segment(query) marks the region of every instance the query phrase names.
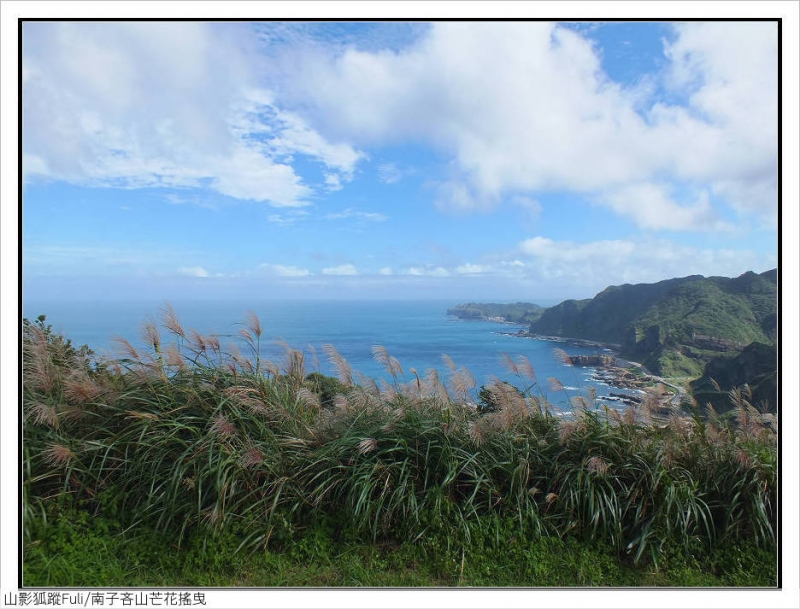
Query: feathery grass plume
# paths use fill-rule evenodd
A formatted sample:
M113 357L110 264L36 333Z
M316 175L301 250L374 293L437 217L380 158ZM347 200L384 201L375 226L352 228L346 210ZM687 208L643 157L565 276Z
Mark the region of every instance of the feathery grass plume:
M397 398L398 394L397 390L388 383L385 379L381 378L379 381L379 388L380 398L384 400L386 403L390 403L394 402Z
M551 492L546 495L545 500L547 505L549 506L556 502L558 500L558 496L555 492Z
M357 449L359 454L367 454L376 450L378 445L376 438L366 438L361 440L358 444Z
M749 426L749 411L747 407L749 404L746 399L741 387L735 387L728 392L729 399L732 402L736 409L735 417L737 422L741 429L747 429Z
M520 376L520 371L517 365L510 356L506 353L501 353L500 356L501 361L508 371L517 376Z
M549 377L548 380L549 385L552 391L555 392L564 391L564 387L562 383L555 377Z
M570 401L574 411L578 411L576 412L587 410L589 405L586 399L582 396L573 396Z
M711 382L713 387L719 392L722 392L722 390L719 384L714 378L710 378L710 382Z
M692 421L680 415L679 412L672 412L669 417L668 422L669 427L674 434L687 438L691 433L692 429Z
M358 383L348 394L348 405L360 411L368 409L375 405L375 394L362 383Z
M754 464L753 459L747 453L744 449L738 448L734 453L734 458L739 467L743 470L748 470L753 468Z
M138 352L131 344L128 340L120 336L113 336L112 341L118 344L120 353L123 355L128 357L133 360L137 361L141 360Z
M471 372L463 367L454 371L449 382L453 395L462 402L466 402L468 397L469 391L476 388L477 384L475 379Z
M191 345L193 349L196 353L205 353L208 347L204 336L199 333L198 331L193 328L191 328L189 332L190 336L189 340Z
M243 386L232 386L227 388L223 391L223 395L228 398L234 403L245 407L255 414L262 415L266 415L270 414L271 410L267 404L259 397L254 397L255 390L249 387Z
M632 406L630 406L623 411L622 419L625 425L631 426L635 426L637 421L637 416L636 409Z
M148 346L153 348L156 353L161 353L161 338L155 323L152 319L150 319L143 322L141 331L143 340Z
M278 344L283 348L285 353L283 367L284 373L288 376L294 379L301 380L305 377L305 355L302 351L291 348L285 340L279 338Z
M438 398L446 401L450 399L445 386L440 382L438 371L434 368L428 368L425 379L426 391L430 397Z
M164 306L161 308L162 316L162 324L168 331L177 336L184 339L186 338L186 333L180 323L176 312L173 306L169 302L165 302Z
M585 466L587 470L598 475L598 476L603 477L608 473L609 466L601 457L597 456L593 456L586 460Z
M85 370L77 369L73 369L68 374L64 382L64 394L71 402L79 404L85 404L95 400L105 391L96 381L89 377Z
M185 372L188 368L184 359L181 355L178 347L174 344L170 344L164 351L165 358L167 365L176 369L180 372Z
M256 340L252 333L248 329L244 328L240 328L238 332L241 337L253 348L255 344Z
M373 357L377 363L383 367L392 377L396 381L398 377L403 375L403 370L398 360L394 357L390 356L386 348L380 345L374 345L372 348Z
M23 345L23 372L26 386L48 392L53 390L59 378L58 372L54 366L48 344L47 336L42 329L34 325L27 325L24 330Z
M240 464L245 468L251 468L260 464L265 458L263 453L256 447L249 447L240 458Z
M320 406L320 400L318 395L306 387L303 387L298 390L296 395L299 402L305 407L319 412Z
M261 371L269 377L276 378L280 375L280 366L276 363L270 360L264 360L261 364Z
M360 377L358 385L364 389L371 399L378 401L381 399L381 390L376 380L372 377L366 377L359 372L359 377Z
M572 420L562 419L559 426L559 438L561 443L564 444L569 440L578 428L577 422Z
M236 429L234 425L230 423L224 415L220 413L214 416L211 422L210 429L211 432L224 438L230 437L236 435Z
M593 402L597 399L597 391L595 387L591 386L587 389L587 394L589 399Z
M485 435L482 422L481 420L470 422L469 427L469 436L472 441L475 445L479 447L483 444Z
M495 378L490 385L489 389L497 398L507 418L507 426L510 426L511 422L528 414L528 405L523 396L518 389L509 383L500 380Z
M523 355L517 355L517 368L522 376L533 382L537 381L535 371L533 366L527 357Z
M566 352L566 351L560 348L553 348L553 354L556 360L564 365L568 366L572 366L572 360L570 356Z
M260 338L262 334L262 327L259 319L257 315L252 311L247 311L245 318L247 327L252 333L255 337Z
M57 467L66 467L75 456L75 453L70 448L63 444L54 443L49 445L44 452L45 461L52 466Z
M220 341L218 336L214 334L205 337L206 342L208 347L212 352L217 353L221 353L222 350Z
M640 404L639 411L643 423L647 424L652 422L653 417L660 411L661 402L660 393L657 388L646 388L644 397Z
M322 348L336 372L336 374L340 382L349 387L354 385L352 369L346 359L337 351L333 345L329 344L324 344Z
M39 425L45 425L50 427L53 429L58 429L59 424L58 419L58 415L55 407L51 405L36 401L29 405L27 411L29 418L33 419L34 424Z
M349 408L349 404L347 396L340 394L336 394L333 399L334 408L338 413L342 414L346 412Z
M412 390L412 395L415 395L417 397L421 397L422 393L422 383L417 371L415 368L411 368L410 371L413 375L415 379L415 381L409 383L408 387L414 387L416 391Z
M442 358L444 364L445 364L446 368L453 372L455 372L457 368L455 363L451 357L446 354L442 354L441 358Z

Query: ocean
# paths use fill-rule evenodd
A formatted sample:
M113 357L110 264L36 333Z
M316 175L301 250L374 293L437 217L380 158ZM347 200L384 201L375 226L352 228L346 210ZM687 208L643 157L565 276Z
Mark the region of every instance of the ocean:
M373 359L372 346L381 345L402 364L405 381L413 380L412 367L422 377L431 369L436 369L441 379L446 382L449 372L441 356L447 355L458 365L471 371L479 387L497 377L524 389L531 383L515 376L503 362L503 355L528 357L536 373L537 383L533 390L535 395L546 395L551 402L569 411L569 397L586 394L591 386L602 396L620 389L611 389L594 376L592 368L569 367L557 360L555 349L562 349L571 355L602 353L603 349L556 341L512 336L524 326L482 321L463 321L447 315L446 310L458 302L431 301L269 301L253 302L211 301L171 302L183 328L193 328L202 334L218 334L223 345L229 342L241 343L238 334L249 310L256 314L262 326L261 357L280 363L285 352L279 341L305 352L308 372L318 370L324 374L336 375L321 346L330 344L347 359L354 371L371 378L391 380L391 376ZM45 313L48 324L78 345L86 344L99 354L113 357L119 353L114 337L125 338L138 348L145 344L141 334L142 323L149 318L161 324L163 302L69 302L24 301L23 314L30 319ZM552 391L549 378L557 378L566 390ZM172 336L164 330L161 337L165 341Z

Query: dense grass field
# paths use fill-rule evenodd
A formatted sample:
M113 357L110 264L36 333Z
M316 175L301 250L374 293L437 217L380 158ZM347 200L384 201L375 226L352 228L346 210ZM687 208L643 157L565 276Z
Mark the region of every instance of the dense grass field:
M324 348L339 378L308 371L303 353L286 346L282 363L260 360L261 327L252 314L241 328L241 349L182 327L173 309L165 308L162 328L144 324L145 350L121 341L122 357L104 361L51 331L43 317L23 325L24 398L24 584L47 586L738 586L776 586L776 418L763 417L748 400L747 387L732 392L736 416L723 418L708 410L659 413L656 398L624 413L607 409L590 395L574 401L566 416L537 393L536 373L524 358L508 359L508 368L528 384L525 393L499 381L479 390L469 372L444 357L445 373L408 371L379 345L373 352L394 380L380 383L358 376L330 344Z

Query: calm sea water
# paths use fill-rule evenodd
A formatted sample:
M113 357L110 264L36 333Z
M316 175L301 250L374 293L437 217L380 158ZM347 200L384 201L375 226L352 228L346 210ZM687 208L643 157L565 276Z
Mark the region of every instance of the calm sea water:
M600 395L606 395L610 389L592 377L592 369L567 367L558 361L553 351L559 347L571 355L596 353L602 350L566 343L510 336L524 327L480 321L462 321L446 315L446 309L458 303L445 301L381 302L306 301L298 302L273 301L265 302L172 302L183 328L193 328L202 334L219 334L222 343L239 341L238 334L249 310L258 316L262 326L262 356L279 363L285 352L277 341L283 340L293 348L305 351L307 368L331 375L335 372L324 355L322 345L331 344L346 358L354 370L369 377L391 379L382 367L373 360L372 346L381 345L402 364L406 380L413 380L412 367L422 376L431 368L436 369L442 380L447 380L449 372L442 359L443 354L450 356L458 366L470 369L479 386L497 377L520 386L524 383L503 365L502 354L527 357L535 369L538 381L535 392L546 394L552 402L567 407L567 397L563 391L552 392L548 382L549 377L559 378L569 396L585 394L589 387L594 387ZM99 354L116 355L115 336L123 337L138 347L142 345L141 324L149 317L160 324L163 303L61 302L25 301L23 314L30 319L44 313L55 330L64 334L76 345L87 344ZM318 365L313 357L316 350Z

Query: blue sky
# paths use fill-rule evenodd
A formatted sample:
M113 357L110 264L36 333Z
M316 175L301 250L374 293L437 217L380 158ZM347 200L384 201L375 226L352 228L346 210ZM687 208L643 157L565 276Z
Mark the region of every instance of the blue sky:
M27 22L23 30L23 269L26 294L32 297L147 298L419 298L532 301L591 296L610 284L647 282L692 274L735 276L750 269L759 272L777 266L777 25L766 22L447 23L147 22Z

